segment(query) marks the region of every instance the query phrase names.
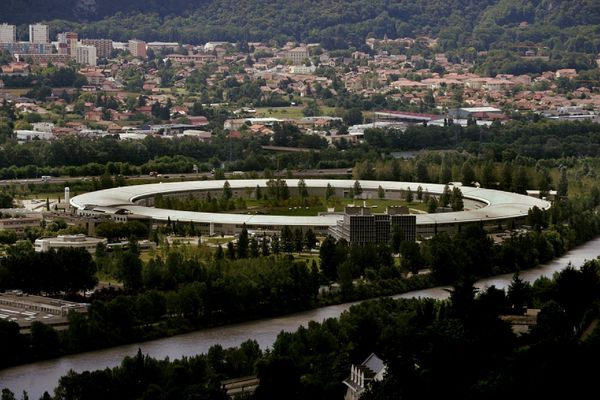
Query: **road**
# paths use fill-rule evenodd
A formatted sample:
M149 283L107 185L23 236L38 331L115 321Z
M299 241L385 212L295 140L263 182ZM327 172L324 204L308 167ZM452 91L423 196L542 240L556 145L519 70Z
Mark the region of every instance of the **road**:
M47 183L52 184L62 184L83 181L90 181L93 177L85 176L77 177L63 176L58 177L52 177L46 180L39 178L0 180L0 186L4 186L28 184L33 184L38 185ZM290 170L294 177L342 176L347 176L351 174L351 169L341 168L337 169L328 169ZM174 180L188 180L209 179L213 177L213 173L209 172L202 172L198 173L169 173L161 174L153 180L160 181L167 179ZM145 175L131 175L124 178L129 181L145 181L152 180L153 177ZM225 176L230 179L235 178L243 178L245 172L226 172ZM287 170L274 171L274 175L278 177L285 177L289 174Z

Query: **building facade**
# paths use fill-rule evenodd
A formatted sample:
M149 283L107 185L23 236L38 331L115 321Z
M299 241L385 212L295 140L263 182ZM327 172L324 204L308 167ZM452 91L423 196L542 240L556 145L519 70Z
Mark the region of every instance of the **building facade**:
M97 56L96 47L92 46L84 45L78 45L76 48L75 58L77 63L82 64L93 66L97 66Z
M56 237L42 238L36 239L34 245L34 250L37 252L46 252L52 249L65 248L83 248L93 254L96 250L97 245L101 243L105 245L107 244L107 239L88 237L82 234L78 234L76 235L60 235Z
M94 46L96 49L96 56L99 58L110 58L113 50L113 41L109 39L82 39L81 42L82 45L90 46Z
M133 56L137 58L143 58L143 59L147 58L146 46L146 42L139 40L133 39L135 40L129 40L128 45L128 49L132 55Z
M14 25L9 25L5 23L4 23L0 25L0 43L15 43L16 41L16 26Z
M416 216L408 214L408 209L405 207L389 207L384 214L372 214L370 207L356 206L347 206L342 220L338 222L336 226L330 228L328 233L337 239L345 239L348 243L362 245L372 243L388 243L393 232L397 230L401 235L403 240L415 241L416 237Z
M367 389L371 383L383 380L384 375L386 371L386 366L382 360L376 355L373 352L364 362L359 365L351 365L351 370L350 377L343 381L347 388L346 394L344 398L346 400L358 400Z
M305 60L309 58L310 56L308 49L304 47L298 47L288 51L286 55L286 58L290 59L294 65L299 65L304 64Z
M49 29L48 25L37 24L29 25L29 42L33 44L45 44L50 43L49 36Z

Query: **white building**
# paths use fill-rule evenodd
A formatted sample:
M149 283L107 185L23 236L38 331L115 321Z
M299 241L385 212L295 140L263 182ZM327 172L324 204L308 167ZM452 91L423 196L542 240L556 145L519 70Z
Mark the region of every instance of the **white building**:
M33 130L16 130L15 133L18 143L34 140L51 140L55 137L51 130L50 132Z
M9 25L5 23L4 23L0 25L0 43L15 43L16 41L16 26L14 25Z
M29 42L33 44L45 44L50 43L49 38L49 29L48 25L36 24L32 24L34 25L29 25Z
M77 63L82 64L93 66L97 66L97 51L95 46L87 45L77 45L76 50L75 58Z
M351 376L342 382L347 386L347 391L345 396L345 400L358 400L367 388L370 383L374 381L380 381L383 379L386 369L384 362L376 355L373 352L361 365L351 365Z
M52 249L65 248L85 248L89 253L94 253L98 244L100 243L107 244L107 239L88 237L82 234L78 234L74 235L61 235L54 237L36 239L34 245L35 252L46 252Z

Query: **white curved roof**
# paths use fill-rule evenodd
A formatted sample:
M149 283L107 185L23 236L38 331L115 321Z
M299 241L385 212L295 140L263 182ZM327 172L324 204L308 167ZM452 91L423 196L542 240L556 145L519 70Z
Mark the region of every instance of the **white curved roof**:
M91 192L73 197L70 201L72 206L79 209L100 208L106 212L123 210L164 221L168 219L204 223L208 223L288 226L335 226L341 215L309 216L289 216L213 213L172 210L141 206L133 203L137 200L162 194L208 190L221 190L225 181L206 181L164 182L162 183L128 186ZM476 210L430 214L416 214L417 225L430 224L443 224L461 222L494 220L515 218L526 216L529 209L535 206L544 209L551 207L549 202L536 198L509 192L465 186L460 186L464 198L481 202L486 205ZM432 194L441 194L445 185L428 183L381 181L370 181L360 180L361 189L377 190L379 186L389 191L407 190L409 187L414 193L420 185L423 190ZM336 188L350 189L354 184L354 180L305 179L306 186L314 188L326 188L328 184ZM264 179L228 181L232 189L254 188L258 186L266 188L268 180ZM286 180L288 188L297 188L299 180L295 178Z

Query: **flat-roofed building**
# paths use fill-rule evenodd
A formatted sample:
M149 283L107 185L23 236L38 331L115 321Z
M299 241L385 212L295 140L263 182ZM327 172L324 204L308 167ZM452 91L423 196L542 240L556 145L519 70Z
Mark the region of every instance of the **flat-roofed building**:
M24 233L27 229L40 227L42 219L33 217L22 217L18 218L6 218L0 219L0 230L7 230L14 231L18 234Z
M33 44L45 44L49 43L49 29L48 25L38 24L30 24L29 27L29 42Z
M65 248L83 248L91 253L95 253L97 245L101 243L105 245L107 244L107 239L90 237L80 234L76 235L60 235L56 237L40 238L35 240L34 246L35 252L46 252L52 249Z
M113 41L109 39L82 39L81 42L82 45L90 46L94 46L96 49L96 54L98 58L110 58L113 50Z
M416 215L408 215L408 209L405 207L388 207L386 213L376 214L371 214L371 208L362 206L347 206L344 213L343 220L339 221L336 226L330 228L329 233L337 239L344 239L351 244L389 243L391 232L398 228L403 240L409 240L414 241L416 238Z
M139 40L135 39L133 40L129 40L128 45L128 49L132 56L138 58L143 58L143 59L147 58L146 42Z
M0 25L0 43L15 43L16 41L16 27L17 26L4 23Z
M84 45L78 45L76 49L76 55L75 53L76 63L83 64L92 66L96 66L97 62L97 58L96 47L92 46Z

